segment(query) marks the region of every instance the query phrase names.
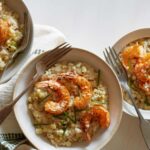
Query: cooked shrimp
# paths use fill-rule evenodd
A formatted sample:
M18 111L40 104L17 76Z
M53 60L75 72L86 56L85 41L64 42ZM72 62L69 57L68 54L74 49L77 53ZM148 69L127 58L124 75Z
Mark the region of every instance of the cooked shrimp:
M92 112L93 118L94 116L97 120L98 118L99 124L102 128L107 128L109 126L110 122L110 115L108 111L108 110L101 106L97 105L96 105L92 108Z
M48 81L43 81L36 83L35 87L40 88L47 88L48 91L50 91L50 89L51 89L58 92L59 98L59 99L55 101L49 100L45 103L44 108L45 106L45 111L51 114L57 115L61 114L67 110L69 106L70 97L70 93L69 92L66 88L67 87L60 85L58 82L50 80Z
M141 46L137 44L136 45L130 46L126 48L121 52L120 57L121 55L121 60L125 68L128 69L130 68L130 61L134 59L134 60L138 60L138 58L142 58L145 54L144 48Z
M149 52L146 56L145 54L145 57L141 59L140 63L138 63L136 64L134 69L134 73L138 81L139 85L139 87L145 91L149 96L150 94L150 54Z
M108 111L103 107L99 105L96 105L92 107L90 111L91 112L88 112L84 113L80 120L81 127L84 132L85 132L87 140L90 140L91 138L88 132L89 126L90 128L90 122L91 124L92 120L95 120L99 122L100 127L105 128L107 128L110 124L110 116Z
M150 84L150 60L148 61L143 62L136 64L136 65L134 69L134 71L136 78L140 81L145 82L149 82Z
M9 37L9 26L8 22L1 19L0 20L0 44L4 44Z
M61 82L62 77L63 78L73 82L74 84L78 85L81 91L80 98L79 96L75 97L74 102L74 106L78 109L84 109L88 104L92 96L91 85L89 81L85 78L81 76L71 72L67 73L63 73L59 75L61 76L58 77L58 82Z
M85 135L85 139L88 141L92 140L91 139L91 136L89 132L88 131L90 127L90 123L91 123L93 117L91 112L85 112L82 116L80 120L80 124L83 131Z

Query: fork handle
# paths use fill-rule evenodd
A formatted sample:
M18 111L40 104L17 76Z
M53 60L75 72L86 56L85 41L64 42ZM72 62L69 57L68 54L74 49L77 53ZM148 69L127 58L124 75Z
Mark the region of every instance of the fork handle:
M0 126L1 124L10 113L11 112L14 105L12 102L11 103L7 105L0 110Z
M30 88L37 80L39 77L39 76L37 73L33 78L32 80L24 90L10 103L8 104L0 110L0 126L2 123L10 113L11 112L12 112L14 106L17 102Z
M130 90L131 89L125 86L127 85L122 84L123 87L128 94L130 99L131 99L132 103L133 104L137 114L140 120L144 120L144 119L141 113L135 103L134 98L131 93Z

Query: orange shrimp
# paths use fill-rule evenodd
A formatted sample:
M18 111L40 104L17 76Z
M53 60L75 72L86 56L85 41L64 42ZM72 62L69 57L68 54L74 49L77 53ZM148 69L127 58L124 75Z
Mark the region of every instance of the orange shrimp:
M126 69L130 68L130 63L129 62L133 59L139 60L138 59L143 57L145 54L143 47L137 44L135 45L133 45L126 48L120 53L121 59L123 65Z
M105 128L109 127L110 121L110 115L108 111L108 110L103 107L99 105L95 105L94 107L93 105L92 111L93 117L97 118L99 122L99 125L103 128Z
M69 106L70 97L70 93L69 92L66 88L67 87L60 85L58 82L50 80L48 81L43 81L36 83L35 87L40 88L47 88L48 92L49 90L49 88L53 90L58 92L59 96L59 99L56 101L55 102L51 100L49 100L45 103L44 108L45 106L45 111L52 114L57 115L61 114L67 110Z
M149 52L146 56L145 54L145 57L141 59L141 61L135 65L134 72L135 75L138 81L139 85L139 87L145 91L149 96L150 94L150 54Z
M0 20L0 44L4 44L9 37L9 26L8 22L1 19Z
M108 128L110 124L110 115L108 111L103 107L99 105L94 105L90 110L89 112L84 113L80 120L81 127L83 131L84 131L86 135L86 138L89 142L91 138L89 132L88 134L88 130L90 127L90 122L91 124L92 120L94 120L98 121L99 125L100 125L100 127L104 128Z
M147 61L143 63L143 62L136 64L135 69L134 67L134 71L136 78L140 81L145 82L149 82L150 84L150 60L148 61Z
M92 113L90 112L85 112L82 116L80 120L81 129L83 130L85 137L85 138L87 141L91 141L91 136L89 132L88 131L90 127L90 124L93 118Z
M67 73L64 73L60 74L58 78L58 82L62 83L61 82L62 77L63 78L73 82L75 84L79 86L82 93L81 92L81 97L77 96L76 98L75 96L74 102L74 106L78 109L84 109L88 104L92 96L91 85L89 81L85 78L81 76L71 72Z

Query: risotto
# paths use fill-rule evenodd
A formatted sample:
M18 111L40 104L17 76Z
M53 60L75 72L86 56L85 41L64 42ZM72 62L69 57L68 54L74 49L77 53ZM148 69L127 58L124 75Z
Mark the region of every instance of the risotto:
M17 49L18 48L20 43L23 36L23 30L22 32L23 25L20 25L19 23L19 19L18 15L7 7L4 3L0 2L0 73L2 72L9 61L12 55Z
M138 107L146 110L150 110L150 40L149 38L145 38L133 42L128 45L121 51L120 56L122 63L126 70L129 78L128 83L131 88L132 95L134 96L135 100L136 103ZM131 103L131 102L126 92L124 92L124 97L127 102Z
M36 134L42 135L48 139L53 145L58 146L65 146L69 147L76 142L91 141L91 139L98 129L103 128L108 128L110 123L110 117L108 109L108 96L107 89L101 80L100 70L97 71L90 66L82 62L62 62L56 64L48 70L42 76L40 80L35 84L33 89L29 96L28 101L28 107L33 117L33 122L35 129Z

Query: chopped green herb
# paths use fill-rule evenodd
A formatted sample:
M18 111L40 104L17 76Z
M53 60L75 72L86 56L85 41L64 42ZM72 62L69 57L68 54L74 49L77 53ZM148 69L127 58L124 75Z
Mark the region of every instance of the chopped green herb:
M61 122L61 124L63 127L67 125L67 121L66 123L63 119Z
M68 126L68 122L66 122L63 120L62 119L61 123L63 131L63 137L65 134L66 130Z
M97 82L97 86L99 86L100 82L101 72L99 68L98 73Z
M68 118L74 123L75 123L75 120L70 117L68 113L69 112L64 112L64 115Z
M145 96L145 100L144 103L148 106L150 106L150 104L148 100L147 96Z
M78 112L82 112L83 110L82 109L80 110L76 109L76 114Z
M101 101L100 101L92 101L93 104L100 104L103 105L108 103Z
M63 116L61 115L53 115L53 117L59 119L63 119Z
M134 79L133 81L130 77L128 80L128 83L129 87L135 90L138 90L138 87L134 81Z
M74 118L75 124L77 120L76 115L76 108L74 106Z
M130 60L128 60L129 72L132 72L133 66L132 68L132 64Z
M133 81L130 79L128 79L128 84L130 88L133 88Z
M48 94L46 97L40 100L40 104L46 101L51 95L52 94Z
M67 129L67 127L65 128L63 128L63 136L64 136Z
M50 125L50 123L44 123L46 124L42 123L34 123L34 126L41 126L46 125Z

